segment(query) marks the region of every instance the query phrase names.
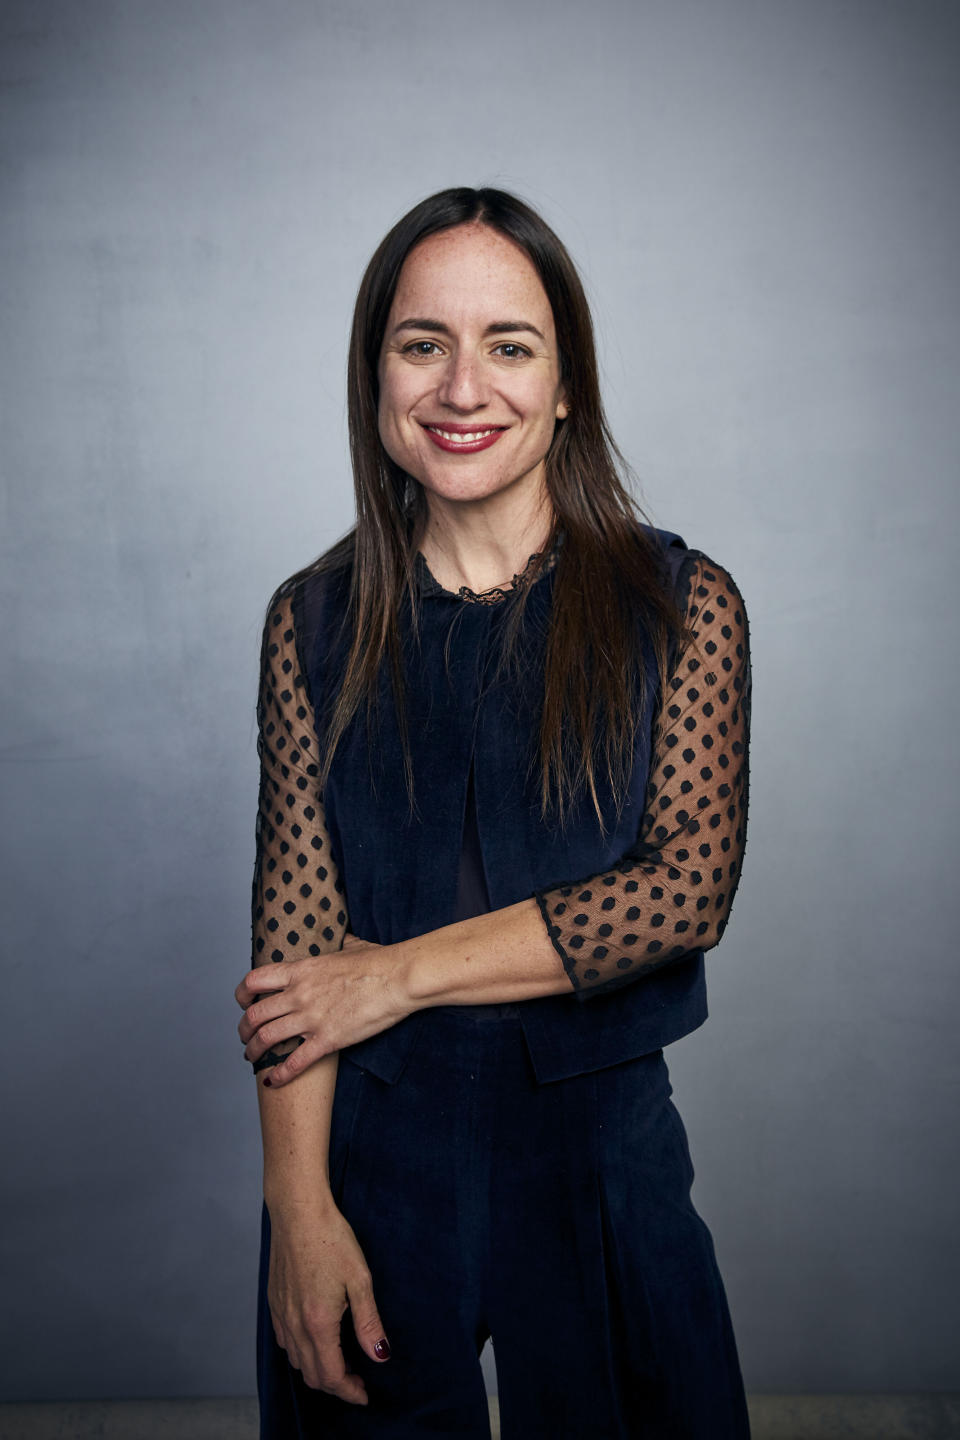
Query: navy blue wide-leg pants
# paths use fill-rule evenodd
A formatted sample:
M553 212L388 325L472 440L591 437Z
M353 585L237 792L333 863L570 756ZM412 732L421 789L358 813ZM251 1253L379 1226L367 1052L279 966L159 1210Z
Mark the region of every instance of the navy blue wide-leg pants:
M661 1051L598 1072L543 1085L535 1082L519 1021L504 1007L441 1008L427 1013L414 1052L396 1084L388 1084L342 1057L334 1103L330 1153L333 1194L356 1234L372 1273L375 1298L392 1348L391 1361L378 1366L364 1357L344 1317L344 1344L351 1366L364 1377L371 1403L361 1408L307 1388L276 1343L266 1299L270 1220L265 1211L257 1337L262 1440L408 1440L429 1435L488 1440L489 1430L479 1351L492 1335L497 1372L503 1440L749 1440L749 1426L734 1338L710 1233L690 1202L693 1167Z

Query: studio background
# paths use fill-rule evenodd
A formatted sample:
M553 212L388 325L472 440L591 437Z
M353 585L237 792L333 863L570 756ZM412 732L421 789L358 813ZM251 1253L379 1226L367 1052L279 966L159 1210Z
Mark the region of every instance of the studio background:
M667 1053L697 1170L694 1199L715 1235L749 1390L960 1390L957 1240L956 605L958 346L958 8L952 3L833 0L489 0L481 7L429 0L84 0L5 0L0 13L0 391L2 433L4 1110L3 1400L251 1393L260 1160L254 1090L236 1038L233 989L247 965L256 780L254 708L261 615L272 588L351 525L343 377L351 306L364 264L386 229L417 199L446 185L492 183L526 196L559 231L584 273L597 322L610 420L654 518L731 568L751 611L755 679L752 808L744 877L724 944L708 958L711 1021Z

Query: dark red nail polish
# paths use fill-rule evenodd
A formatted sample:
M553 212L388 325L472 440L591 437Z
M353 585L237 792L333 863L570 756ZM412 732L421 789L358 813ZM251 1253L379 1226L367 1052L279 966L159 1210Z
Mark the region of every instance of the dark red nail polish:
M266 1087L272 1087L272 1080L268 1077L264 1079L263 1084Z
M381 1337L375 1344L374 1351L379 1360L386 1360L390 1358L391 1352L389 1343L386 1337Z

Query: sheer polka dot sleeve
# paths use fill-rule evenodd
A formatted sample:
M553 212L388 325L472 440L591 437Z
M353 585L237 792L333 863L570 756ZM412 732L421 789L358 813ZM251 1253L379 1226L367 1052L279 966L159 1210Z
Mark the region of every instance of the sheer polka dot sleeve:
M680 650L661 699L654 735L646 810L637 842L613 868L578 882L560 885L536 894L547 929L580 1000L630 982L688 952L712 947L722 937L739 879L746 832L750 698L750 668L746 611L734 582L723 569L698 552L688 552L678 579L678 596L691 636Z
M263 639L258 709L260 780L252 902L253 966L297 959L339 949L348 925L342 884L331 854L318 785L318 748L314 713L300 664L291 596L280 593L270 607ZM276 1064L301 1043L298 1037L268 1052L255 1063L255 1071Z

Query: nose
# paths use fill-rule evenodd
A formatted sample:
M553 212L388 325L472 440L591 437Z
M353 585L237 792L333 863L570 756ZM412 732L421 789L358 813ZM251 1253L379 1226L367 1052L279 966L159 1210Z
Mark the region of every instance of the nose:
M481 363L475 355L467 351L454 351L448 359L437 394L441 403L461 412L470 413L486 405L489 399L487 380Z

